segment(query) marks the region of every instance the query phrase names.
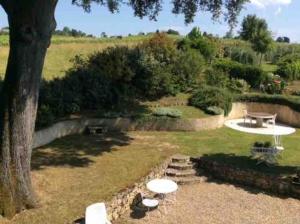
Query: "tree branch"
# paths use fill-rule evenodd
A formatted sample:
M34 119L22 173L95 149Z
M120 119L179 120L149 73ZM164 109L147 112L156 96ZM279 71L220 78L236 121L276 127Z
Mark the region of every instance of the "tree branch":
M0 5L2 6L6 13L8 13L8 10L9 6L8 8L9 2L9 0L0 0Z

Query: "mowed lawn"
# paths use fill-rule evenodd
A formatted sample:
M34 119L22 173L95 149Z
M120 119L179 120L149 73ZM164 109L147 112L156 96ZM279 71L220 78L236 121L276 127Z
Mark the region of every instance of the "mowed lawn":
M18 215L10 222L0 221L0 223L37 224L57 224L70 223L84 215L85 207L92 203L100 201L108 201L117 192L133 184L166 158L175 153L182 153L194 156L200 156L206 154L208 158L220 160L238 166L255 169L264 172L287 174L295 172L296 166L300 166L300 146L299 142L300 134L299 129L295 134L282 138L285 149L279 162L279 166L268 168L264 165L256 166L254 161L249 158L249 150L252 143L258 140L272 140L272 137L254 135L242 133L226 128L216 130L199 132L140 132L118 133L112 134L102 139L98 137L83 135L73 135L55 141L47 146L34 150L32 163L33 169L32 174L35 188L40 200L40 208L29 210Z

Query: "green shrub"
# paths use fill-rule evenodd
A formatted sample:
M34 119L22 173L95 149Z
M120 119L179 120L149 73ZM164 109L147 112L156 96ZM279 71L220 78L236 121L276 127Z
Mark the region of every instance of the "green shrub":
M295 80L299 80L300 78L300 59L293 61L285 61L278 64L278 68L276 72L276 73L282 77L291 81Z
M54 123L56 119L56 117L51 109L48 105L41 105L37 113L37 119L36 124L37 128L40 128L45 127L49 125Z
M241 79L239 79L229 78L229 75L224 72L225 71L213 69L210 69L206 71L205 76L205 83L210 86L213 86L221 88L225 88L229 90L234 93L244 93L248 91L249 91L250 87L245 80Z
M242 79L234 79L232 78L229 83L227 87L227 89L231 92L240 94L248 92L250 89L250 87L246 81Z
M220 70L226 73L228 73L231 78L240 79L242 79L246 81L252 86L250 87L259 87L260 83L266 78L266 74L261 68L253 66L240 64L240 63L229 60L224 59L220 59L213 64L213 68L217 70Z
M182 50L194 49L201 53L207 62L211 62L216 56L218 51L218 48L219 44L217 39L212 37L202 35L199 28L196 27L192 29L192 30L187 36L187 37L183 39L178 42L178 48Z
M222 108L215 106L211 106L207 108L206 107L205 112L208 114L215 115L219 115L224 114L224 110Z
M224 71L216 69L208 69L205 73L204 77L206 85L211 86L213 86L221 88L227 88L228 84L229 86L230 79L228 75Z
M236 47L232 48L226 48L225 51L227 52L223 53L230 58L231 58L231 60L241 63L241 64L256 65L258 64L259 60L256 53L251 49Z
M235 101L250 102L256 102L263 103L276 104L283 105L287 106L296 111L300 112L300 98L295 96L274 95L263 94L244 94L235 97Z
M126 108L132 103L141 100L150 100L170 95L174 95L181 91L186 91L195 85L204 63L203 57L197 52L192 50L184 51L177 49L177 46L173 39L169 38L164 34L156 34L156 35L137 46L132 48L124 47L115 47L109 48L101 52L96 52L86 58L77 55L73 60L74 65L67 73L65 77L42 83L40 93L38 124L44 126L59 118L66 117L70 114L92 110L113 111ZM169 113L168 117L178 117L180 113L174 111Z
M180 110L171 108L167 108L161 107L162 108L157 108L153 113L154 116L166 116L174 118L178 118L182 117L182 112Z
M189 100L189 104L193 106L197 107L205 111L208 107L212 106L216 106L224 110L224 115L228 115L231 110L232 106L232 97L230 93L227 90L218 88L219 87L205 86L201 86L192 96Z
M203 56L194 50L188 50L186 51L182 51L180 52L177 60L172 69L174 83L177 87L175 88L180 90L178 91L184 92L195 85L199 79L199 75L200 75L203 69L205 62Z

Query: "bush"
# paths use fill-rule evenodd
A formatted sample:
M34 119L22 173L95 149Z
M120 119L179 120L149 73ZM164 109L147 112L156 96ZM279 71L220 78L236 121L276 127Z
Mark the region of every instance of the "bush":
M43 82L41 86L38 116L38 126L44 126L48 125L58 118L66 117L71 114L91 110L113 111L126 108L132 103L141 100L151 100L189 90L195 84L204 64L202 56L195 51L184 51L178 50L174 40L169 38L164 34L156 34L153 37L134 48L122 47L109 48L101 52L97 52L85 58L79 55L72 60L74 64L65 77L61 79L56 79L47 82ZM174 117L179 116L177 112L172 112L167 116Z
M300 59L293 61L285 61L278 64L278 68L276 72L279 75L286 79L291 81L295 80L299 80L300 78Z
M184 92L195 85L199 79L199 77L203 69L205 62L203 57L197 52L193 50L186 50L188 51L184 51L180 52L177 61L174 65L172 70L174 78L174 84L178 87L176 87L180 92Z
M256 53L251 49L248 49L236 47L235 48L231 48L230 50L231 51L226 53L231 59L232 60L241 63L241 64L256 65L258 64L259 60Z
M153 113L154 116L166 116L174 118L180 118L182 116L182 112L180 110L171 108L166 108L163 107L156 109Z
M215 115L219 115L224 114L224 110L219 107L215 106L211 106L207 108L206 107L205 112L208 114Z
M227 74L221 70L213 70L209 69L211 70L207 70L205 76L205 81L207 85L213 86L221 88L225 88L229 90L234 93L244 93L248 91L249 91L250 87L245 80L241 79L236 79L232 78L230 79L228 74Z
M224 110L224 115L228 115L231 110L232 106L232 97L230 93L227 90L218 88L219 87L205 86L201 86L192 96L189 100L189 104L193 106L197 107L205 111L208 107L213 106L219 107L220 108Z
M300 112L300 98L295 96L274 95L262 94L244 94L242 95L236 96L235 101L250 102L256 102L263 103L276 104L283 105L287 106L296 111Z
M240 64L240 63L224 59L219 60L213 64L213 68L219 70L224 71L222 72L228 73L231 78L240 79L242 79L246 81L254 88L255 87L259 87L260 83L265 80L266 76L266 74L261 68L253 66Z
M248 92L250 89L250 87L246 81L242 79L231 79L229 85L227 87L230 92L236 93L240 94Z
M272 74L274 73L269 73L266 79L262 84L260 87L260 89L264 92L268 93L269 94L282 94L285 89L286 85L286 82L283 80L282 80L280 76L276 75Z
M215 69L208 69L205 74L204 79L205 77L205 83L209 86L213 86L221 88L227 88L228 84L229 86L230 79L228 75L224 71Z
M207 62L211 62L216 56L218 51L218 45L219 47L218 40L215 38L211 37L202 35L199 28L196 27L192 29L192 30L187 36L187 37L183 39L178 42L178 48L182 50L194 49L201 53Z

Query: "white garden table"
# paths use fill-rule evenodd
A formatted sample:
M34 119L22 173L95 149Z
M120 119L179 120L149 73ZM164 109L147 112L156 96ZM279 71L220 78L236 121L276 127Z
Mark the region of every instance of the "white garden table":
M274 115L269 113L261 112L248 112L247 115L248 117L256 119L256 126L259 127L263 127L263 120L266 119L270 119L274 118Z
M174 181L167 179L154 179L147 183L147 189L153 192L163 196L162 198L163 198L168 194L176 192L178 188L178 186ZM166 214L167 212L167 210L165 205L163 202L163 206L164 208ZM171 201L176 201L174 200L168 200Z
M162 194L167 194L172 193L178 190L178 186L174 181L167 179L154 179L147 183L147 189L155 193Z

